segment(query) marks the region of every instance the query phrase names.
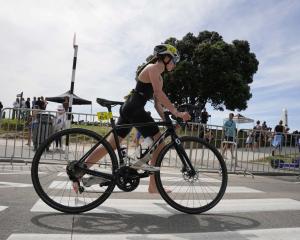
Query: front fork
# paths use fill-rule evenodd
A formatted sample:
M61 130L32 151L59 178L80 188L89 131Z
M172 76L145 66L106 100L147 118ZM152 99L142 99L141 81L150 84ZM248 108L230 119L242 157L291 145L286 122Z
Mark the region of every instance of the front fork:
M193 166L190 159L187 154L181 142L181 141L178 136L174 136L173 139L175 148L183 165L183 167L182 172L187 171L188 175L191 177L195 176L196 174L195 168Z

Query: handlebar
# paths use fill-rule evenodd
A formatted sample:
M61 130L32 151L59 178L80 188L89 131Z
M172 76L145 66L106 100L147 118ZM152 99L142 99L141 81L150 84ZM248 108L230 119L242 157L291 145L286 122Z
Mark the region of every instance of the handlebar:
M167 123L171 123L172 122L171 118L177 122L181 127L185 127L187 123L188 122L184 122L181 118L176 117L169 111L165 111L164 114L165 120ZM191 112L194 110L198 110L201 107L190 104L183 104L176 107L180 112L184 112L185 111L190 113Z

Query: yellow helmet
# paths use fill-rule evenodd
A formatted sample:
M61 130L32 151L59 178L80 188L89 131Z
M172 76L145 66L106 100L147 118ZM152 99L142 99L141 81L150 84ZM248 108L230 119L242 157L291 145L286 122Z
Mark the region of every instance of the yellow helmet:
M171 56L174 62L174 63L178 63L180 60L180 56L178 50L173 46L169 44L163 44L155 46L154 51L154 56L160 56L167 55Z

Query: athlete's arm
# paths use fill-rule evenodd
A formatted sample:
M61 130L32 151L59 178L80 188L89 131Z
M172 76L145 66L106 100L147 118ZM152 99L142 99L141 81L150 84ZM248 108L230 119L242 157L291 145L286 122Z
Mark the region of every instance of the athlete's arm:
M156 97L154 95L154 106L157 111L159 114L162 120L165 120L163 108L162 106Z
M153 89L153 91L154 99L158 100L161 104L169 110L172 114L176 116L178 115L178 111L177 110L170 101L162 89L163 85L163 83L160 77L160 73L158 69L153 65L151 66L149 66L149 76Z
M163 84L159 70L153 65L151 66L149 66L149 77L153 88L153 92L154 98L155 99L166 108L175 116L181 118L185 121L189 120L192 117L186 112L178 112L176 108L174 106L170 101L166 95L162 90Z

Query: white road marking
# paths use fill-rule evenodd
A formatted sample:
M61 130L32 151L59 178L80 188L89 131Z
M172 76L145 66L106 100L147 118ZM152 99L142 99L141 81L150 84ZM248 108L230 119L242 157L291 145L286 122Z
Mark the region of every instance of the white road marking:
M170 176L163 176L160 178L164 181L178 181L182 180L182 174L170 174ZM219 180L214 178L206 177L202 177L201 176L200 181L205 182L218 183L222 182ZM64 172L62 172L57 175L59 177L68 177L66 173ZM149 181L149 178L144 178L139 180L143 181Z
M31 171L21 171L17 170L19 171L4 172L1 172L0 175L30 175L31 173ZM39 174L48 174L44 172L43 172L39 172Z
M13 182L0 182L0 188L13 188L17 187L19 188L32 187L32 184L17 183Z
M0 212L6 209L7 208L9 207L5 206L0 206Z
M231 213L254 212L274 211L295 210L300 210L300 201L286 198L273 199L267 198L269 199L230 199L222 200L212 209L207 212L210 213ZM101 213L128 214L136 214L159 215L169 215L178 214L179 212L170 207L167 203L160 199L109 199L97 208L90 211L90 212ZM40 199L36 203L31 210L33 212L55 212L57 211L48 206ZM72 205L75 203L75 198L62 198L58 197L59 202ZM87 203L89 199L79 198L77 202L79 206L81 201Z
M194 192L195 190L199 193L203 192L208 193L215 193L219 191L219 187L214 186L210 186L206 184L201 186L193 186L195 187L187 186L181 186L179 183L177 186L167 185L163 187L170 189L174 192L186 193L187 191L191 191L192 188ZM230 186L226 188L226 193L262 193L262 191L246 187L236 186ZM50 184L49 188L52 189L72 189L71 182L71 181L54 181ZM139 185L138 188L133 192L148 192L148 185ZM85 188L92 192L95 191L102 191L106 188L102 188L98 185L93 185L93 186L89 188ZM114 192L123 192L117 188L115 188Z
M95 240L104 239L117 240L140 239L146 239L163 240L167 239L178 240L184 240L189 239L193 240L204 239L217 240L221 239L226 240L236 240L240 239L249 240L280 240L284 239L293 240L298 240L300 233L300 228L279 228L275 229L258 229L248 230L226 231L213 232L191 233L160 234L71 234L32 234L34 233L26 234L11 234L7 240L41 240L39 239L48 240L68 240L72 238L72 240Z

